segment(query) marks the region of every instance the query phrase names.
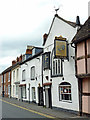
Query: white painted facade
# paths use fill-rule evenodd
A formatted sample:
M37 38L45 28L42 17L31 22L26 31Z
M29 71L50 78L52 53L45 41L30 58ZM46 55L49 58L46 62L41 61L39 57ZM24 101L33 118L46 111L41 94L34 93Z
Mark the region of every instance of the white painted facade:
M26 87L26 98L22 98L22 100L27 101L31 101L29 102L35 101L33 102L38 103L38 89L39 85L42 86L42 54L41 54L37 56L35 57L34 57L26 62L22 64L21 63L20 78L20 84L21 86L25 85ZM34 78L32 81L31 76L31 69L34 65L35 69L35 73ZM25 71L25 79L23 82L22 75L24 69ZM35 98L33 98L33 88L35 89L34 93L35 91Z
M51 57L52 51L54 47L54 42L55 36L59 37L61 35L62 37L67 39L69 46L69 62L68 60L64 60L63 64L62 62L63 72L63 76L61 77L51 77L51 70L43 70L43 83L50 83L48 82L52 83L51 88L51 95L52 103L52 107L56 107L70 110L79 111L79 103L78 86L78 81L76 77L75 76L75 62L73 58L70 56L75 56L75 52L74 48L70 45L72 39L75 35L77 31L77 28L73 27L61 19L60 19L57 17L55 17L53 24L50 31L44 46L44 53L47 52L51 52L50 55L50 59ZM63 82L69 82L71 85L71 96L72 100L70 102L62 100L59 100L59 84ZM46 100L45 91L44 94L44 105L46 105ZM46 77L47 75L49 79L47 80L46 81ZM50 60L50 69L51 67L51 58ZM48 86L47 86L45 87L50 87ZM64 81L63 79L64 77Z
M12 69L11 74L11 97L15 98L20 99L20 93L21 95L19 86L20 82L20 65L18 65Z

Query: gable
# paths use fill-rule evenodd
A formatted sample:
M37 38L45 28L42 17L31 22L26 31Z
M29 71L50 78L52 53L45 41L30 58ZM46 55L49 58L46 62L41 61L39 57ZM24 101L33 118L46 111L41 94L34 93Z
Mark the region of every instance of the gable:
M51 47L54 43L55 36L60 36L60 35L65 38L67 38L70 42L71 40L74 36L76 33L76 28L69 24L64 20L60 19L62 18L54 17L53 21L51 25L47 39L44 45L44 48L48 47L48 44L50 46L51 44Z
M55 15L52 21L49 31L47 35L49 36L49 35L51 32L53 26L57 18L60 22L61 21L66 24L74 28L76 27L76 23L68 21L60 17L56 14ZM44 46L47 40L47 39L43 42L43 46ZM47 37L47 38L48 38L49 37Z

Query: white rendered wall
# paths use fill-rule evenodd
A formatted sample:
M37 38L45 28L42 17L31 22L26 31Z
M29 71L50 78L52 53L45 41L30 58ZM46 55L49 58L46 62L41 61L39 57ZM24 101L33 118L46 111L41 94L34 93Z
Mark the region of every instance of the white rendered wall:
M65 38L66 38L69 44L69 62L68 60L64 60L63 65L63 74L64 80L62 80L62 77L55 77L51 78L50 72L52 71L48 70L43 71L44 77L44 83L47 82L50 82L50 79L52 79L52 106L57 107L68 109L72 110L79 111L79 105L78 88L78 81L76 77L75 76L75 62L73 58L71 58L71 56L75 56L75 52L74 48L72 48L70 44L73 37L75 36L77 29L73 27L61 20L57 18L55 18L52 28L48 37L45 44L44 48L44 52L52 52L52 50L54 47L54 42L55 36L59 37L60 35ZM59 101L59 84L62 82L69 82L71 85L72 97L72 101L71 103ZM49 80L47 81L45 78L45 76L49 76ZM45 100L44 103L45 105Z
M29 92L28 87L29 89L29 83L30 85L30 101L32 101L32 87L35 87L36 97L36 103L38 103L38 86L39 82L42 87L42 85L42 56L39 56L35 58L27 62L26 61L27 65L25 65L25 63L21 65L20 81L20 84L26 84L26 86L27 98L25 99L23 99L29 101ZM35 66L35 77L37 77L37 81L35 78L35 80L31 80L31 67L34 66ZM22 72L25 68L26 72L26 81L22 81Z

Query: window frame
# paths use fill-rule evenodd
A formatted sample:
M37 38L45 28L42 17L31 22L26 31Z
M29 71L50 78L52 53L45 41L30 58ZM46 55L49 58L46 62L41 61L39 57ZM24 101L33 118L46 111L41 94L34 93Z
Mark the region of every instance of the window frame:
M10 82L10 72L8 72L8 82Z
M72 103L72 96L71 84L68 82L61 82L63 83L59 84L59 101ZM67 89L67 87L69 87L68 90L70 89L71 92L69 93L70 92L65 93L61 93L61 88L63 88ZM70 96L71 99L68 100L62 99L61 95L70 95L71 97ZM63 85L64 83L65 85ZM65 84L65 83L66 83L67 84Z
M22 70L22 81L25 81L26 79L26 70L24 70L26 69ZM23 75L23 73L24 73L24 74Z
M22 86L22 94L23 96L22 97L23 99L26 99L27 98L27 93L26 93L26 85L25 86ZM25 92L25 95L23 93ZM23 89L25 89L23 90ZM25 91L24 90L25 90ZM24 92L23 91L24 91Z
M35 80L35 66L32 66L31 69L31 80ZM33 73L32 69L33 70L34 68L34 75L32 75Z
M54 55L54 49L52 50L51 59L51 77L62 77L63 75L63 64L62 66L63 61L62 63L63 60L59 58L55 58ZM54 72L56 74L53 74L53 70ZM58 64L60 61L60 65ZM53 64L54 63L55 66L54 67ZM57 75L56 73L57 71ZM57 65L57 68L56 66ZM59 66L58 67L58 65L59 65ZM59 69L59 67L60 67L60 68ZM55 70L54 71L54 69L55 69ZM56 69L57 69L57 70L56 71Z
M36 102L36 91L35 87L32 87L32 101Z

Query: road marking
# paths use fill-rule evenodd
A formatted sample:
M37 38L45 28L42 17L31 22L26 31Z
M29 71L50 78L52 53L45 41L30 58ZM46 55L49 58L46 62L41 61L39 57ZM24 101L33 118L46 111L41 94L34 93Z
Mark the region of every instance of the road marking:
M30 112L38 114L45 117L55 119L55 117L41 113L36 111L25 108L21 106L19 106L15 104L8 102L4 100L0 99L0 101L2 101L13 106L15 106L19 108L23 109Z

